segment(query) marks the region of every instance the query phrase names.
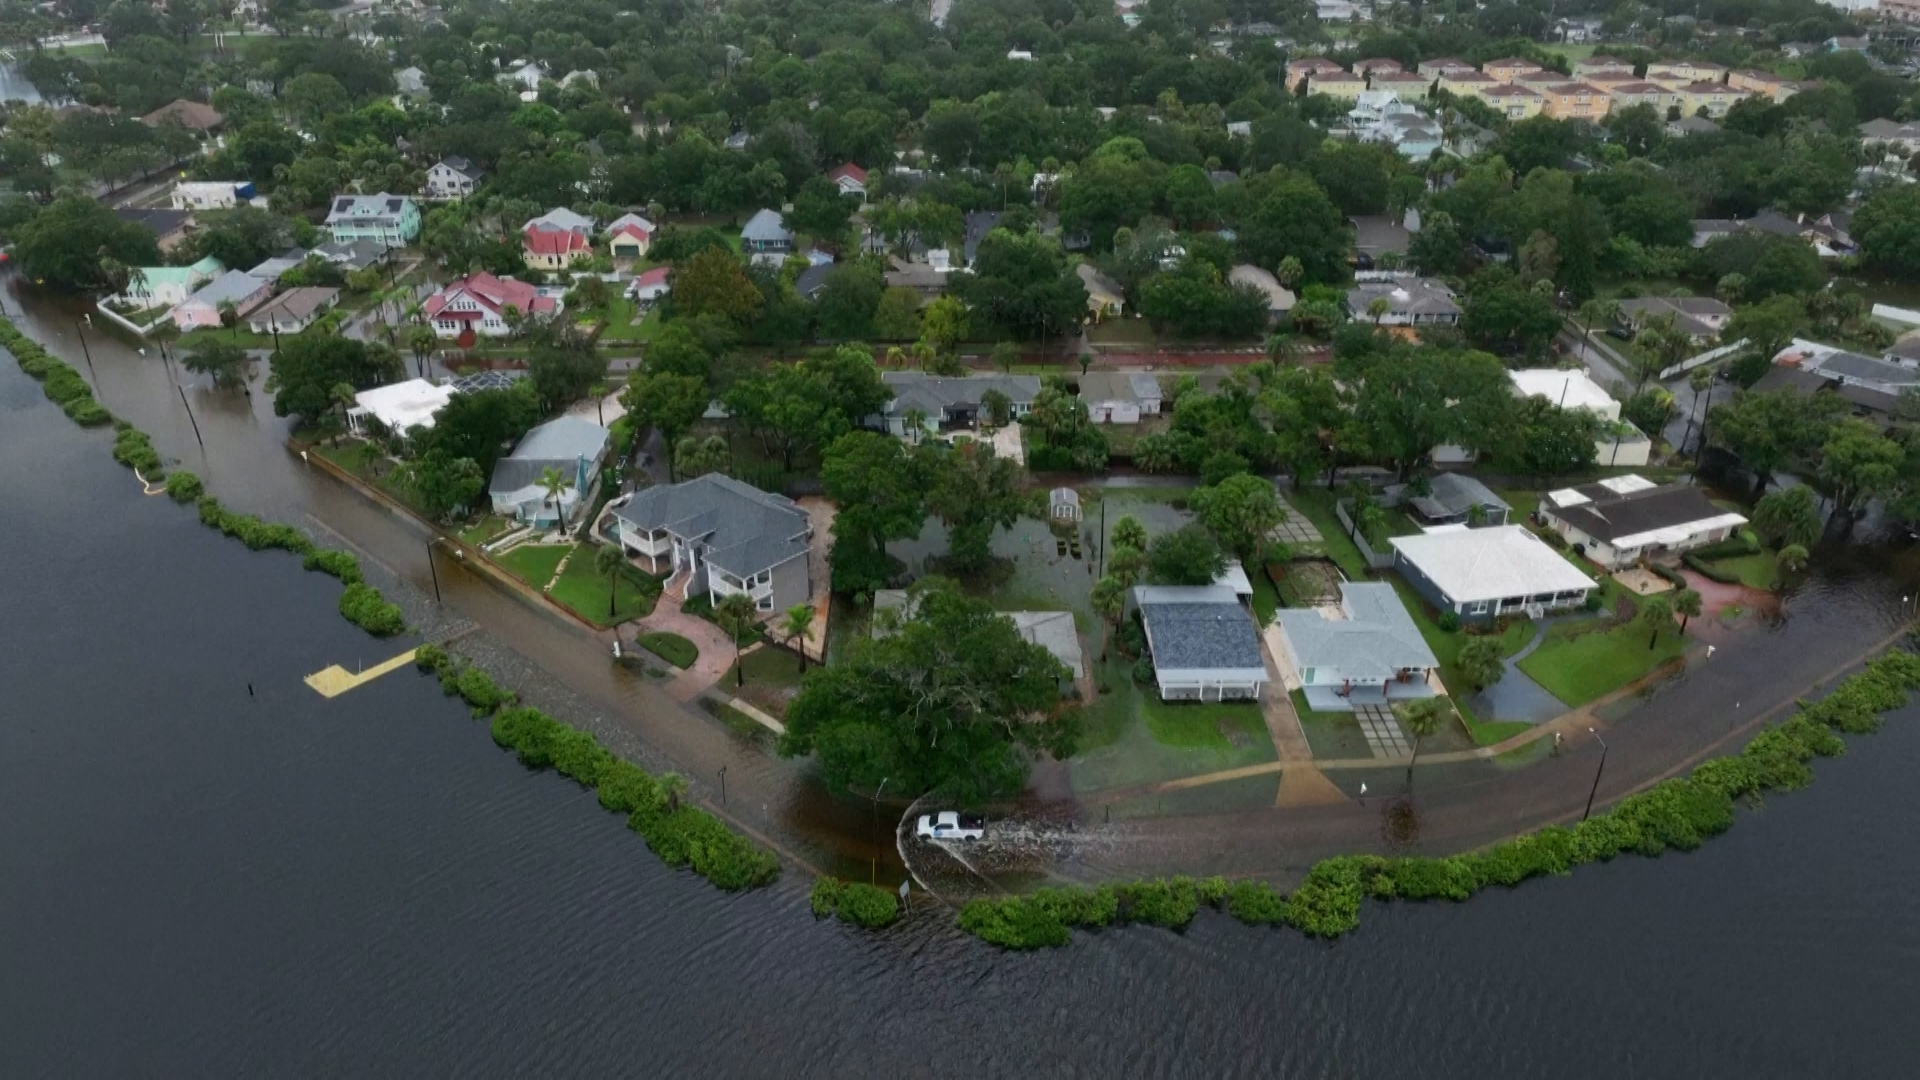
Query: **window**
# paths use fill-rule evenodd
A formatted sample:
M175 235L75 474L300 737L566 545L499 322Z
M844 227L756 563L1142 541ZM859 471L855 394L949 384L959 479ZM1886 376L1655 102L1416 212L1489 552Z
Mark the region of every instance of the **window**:
M1470 615L1476 615L1488 613L1489 605L1488 601L1476 601L1466 605L1466 613Z

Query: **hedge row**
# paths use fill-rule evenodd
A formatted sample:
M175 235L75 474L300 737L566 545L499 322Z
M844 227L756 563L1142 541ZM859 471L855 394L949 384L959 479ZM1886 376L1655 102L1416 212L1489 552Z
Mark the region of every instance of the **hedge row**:
M1691 549L1690 554L1706 561L1741 557L1756 554L1761 550L1761 545L1755 533L1750 529L1741 529L1727 539Z
M1731 571L1720 569L1693 552L1682 554L1682 559L1685 565L1711 580L1721 584L1740 584L1742 580L1738 574Z
M13 354L24 372L42 381L47 397L61 404L69 416L85 426L112 421L115 430L114 459L134 470L150 484L164 479L166 492L175 502L196 504L202 522L244 542L252 550L278 548L301 555L306 569L326 572L346 584L338 606L343 616L379 638L404 632L404 614L375 588L365 583L356 558L347 552L321 548L293 527L229 511L208 493L198 477L184 471L169 474L147 435L124 421L114 420L95 400L78 373L20 332L10 321L0 317L0 344Z
M817 918L836 914L842 921L874 930L890 925L897 919L899 912L898 900L894 892L868 884L849 882L831 877L819 877L814 883L810 897L810 905Z
M1265 882L1173 879L1086 888L1044 889L1020 898L970 901L959 914L962 928L994 944L1019 949L1066 945L1071 927L1096 928L1118 923L1145 922L1177 929L1186 925L1201 903L1215 904L1248 924L1286 924L1314 936L1333 938L1357 927L1363 899L1463 901L1485 887L1514 886L1532 877L1567 874L1578 865L1630 853L1654 857L1669 849L1689 850L1733 826L1735 801L1803 787L1812 781L1811 759L1840 755L1846 747L1836 732L1865 733L1878 729L1885 713L1902 706L1920 685L1920 655L1897 650L1874 660L1818 702L1802 702L1795 715L1760 732L1737 754L1705 761L1685 777L1667 780L1571 827L1549 826L1478 852L1446 858L1349 856L1321 860L1292 893L1283 895Z
M440 647L424 644L414 654L417 667L438 677L444 692L467 701L476 719L492 717L491 734L497 745L513 750L524 765L538 769L550 768L597 792L598 800L605 809L628 815L628 827L646 840L650 849L671 866L688 867L722 889L736 890L767 885L779 875L778 859L707 812L681 803L685 781L672 773L658 778L608 752L590 733L563 724L538 709L514 705L514 696L477 668L461 664Z
M100 426L113 421L112 415L95 400L92 390L75 369L50 354L36 342L25 336L7 320L0 318L0 345L12 353L25 373L42 382L45 395L61 407L70 418L84 426Z

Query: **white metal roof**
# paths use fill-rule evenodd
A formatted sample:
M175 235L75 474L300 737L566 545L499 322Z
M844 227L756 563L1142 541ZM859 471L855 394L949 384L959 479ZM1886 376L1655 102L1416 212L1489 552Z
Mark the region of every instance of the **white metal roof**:
M432 427L435 413L447 404L454 392L451 387L437 386L427 380L418 378L358 392L355 396L357 407L396 433L403 433L415 426Z
M1564 408L1583 409L1617 420L1621 405L1602 387L1581 370L1539 369L1524 369L1510 372L1515 392L1524 397L1543 397Z
M1393 537L1390 542L1400 554L1454 601L1462 603L1593 588L1594 581L1522 526L1510 525L1487 528L1431 532L1416 536Z
M1627 474L1597 481L1594 485L1621 495L1647 490L1657 487L1656 483L1636 474ZM1554 506L1561 508L1586 504L1593 500L1577 487L1550 491L1545 498Z
M1740 514L1729 512L1707 519L1674 525L1616 538L1611 542L1615 549L1634 549L1651 544L1674 545L1692 540L1703 533L1722 528L1737 528L1749 520Z

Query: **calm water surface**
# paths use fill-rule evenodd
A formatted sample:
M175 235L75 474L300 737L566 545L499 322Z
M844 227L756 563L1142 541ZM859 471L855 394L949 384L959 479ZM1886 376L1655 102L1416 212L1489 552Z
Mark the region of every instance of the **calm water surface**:
M1370 907L1361 932L1332 946L1206 914L1184 935L1138 929L1077 937L1072 948L1027 956L1001 954L958 933L945 912L923 911L902 928L875 936L812 920L798 874L771 890L733 898L659 864L636 837L568 781L524 772L428 680L399 673L328 703L301 686L304 673L389 654L334 613L339 586L282 555L249 553L162 498L142 498L99 434L78 433L12 366L0 360L0 686L0 1076L904 1075L1811 1076L1911 1073L1920 869L1909 791L1920 762L1919 716L1904 716L1821 771L1812 791L1777 799L1695 855L1620 862L1455 906Z

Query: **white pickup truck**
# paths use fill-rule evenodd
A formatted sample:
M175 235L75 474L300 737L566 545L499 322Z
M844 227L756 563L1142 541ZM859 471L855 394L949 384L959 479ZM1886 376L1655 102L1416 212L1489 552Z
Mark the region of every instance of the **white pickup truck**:
M920 815L916 825L916 837L933 840L976 840L984 837L984 820L976 815L962 815L951 810L933 815Z

